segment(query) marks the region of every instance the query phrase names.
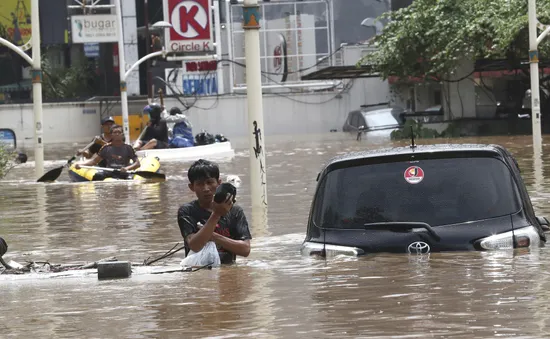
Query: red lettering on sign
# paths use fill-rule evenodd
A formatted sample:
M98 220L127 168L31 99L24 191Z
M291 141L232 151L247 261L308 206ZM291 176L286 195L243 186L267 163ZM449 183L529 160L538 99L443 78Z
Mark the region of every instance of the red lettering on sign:
M186 71L189 72L195 72L202 71L200 72L209 71L216 71L217 69L217 61L211 61L190 62L185 62Z
M181 8L180 6L180 23L182 32L185 33L188 31L190 25L191 26L198 32L201 32L203 29L199 23L197 21L195 17L197 14L199 9L198 6L194 6L188 11L186 7L182 6Z

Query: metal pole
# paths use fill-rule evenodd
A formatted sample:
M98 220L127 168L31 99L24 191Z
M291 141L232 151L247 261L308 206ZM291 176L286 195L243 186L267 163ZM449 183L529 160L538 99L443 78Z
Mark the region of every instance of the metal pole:
M116 11L117 15L118 39L119 68L120 84L121 100L122 112L123 128L125 139L126 144L130 144L129 127L128 107L127 96L127 88L125 72L126 72L125 55L124 49L123 32L122 14L121 7L121 0L115 0Z
M330 46L331 46L329 55L332 55L336 49L335 43L335 39L334 26L335 26L334 21L334 0L329 0L330 2L330 19L329 17L331 37ZM334 66L336 63L336 57L334 54L331 58L331 66Z
M146 44L146 50L145 54L148 55L150 52L150 46L151 44L149 28L149 13L148 0L144 0L144 20L145 24ZM146 69L146 83L148 99L148 103L151 103L153 98L152 83L152 77L151 64L150 60L147 60Z
M528 3L529 37L529 49L530 68L531 90L531 113L533 142L533 147L537 150L541 151L542 145L540 107L539 71L538 62L538 56L537 27L536 1L534 0L529 0Z
M33 57L32 70L33 96L33 102L34 122L35 128L34 139L35 147L34 151L35 165L35 175L38 180L44 173L43 125L42 96L42 80L40 34L39 9L39 0L32 0L31 7L32 53Z
M263 106L261 75L260 44L260 36L259 32L261 16L258 4L258 0L245 0L243 10L245 37L246 76L247 88L248 115L250 160L250 169L252 212L252 228L264 227L267 223L267 196L265 150L264 141Z
M233 53L234 47L232 41L233 24L232 17L232 7L229 3L229 0L225 0L226 12L226 32L227 36L228 56L228 60L233 60ZM230 61L229 70L229 85L230 93L233 94L234 92L234 64Z
M221 60L223 58L222 56L223 50L221 38L221 34L220 11L219 2L216 0L213 5L215 25L215 38L216 42L215 45L217 60ZM217 86L218 94L225 94L224 83L223 71L223 67L219 62L217 65Z

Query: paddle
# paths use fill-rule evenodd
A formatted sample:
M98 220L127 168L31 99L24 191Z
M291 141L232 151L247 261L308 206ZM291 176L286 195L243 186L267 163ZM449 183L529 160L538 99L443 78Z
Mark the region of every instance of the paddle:
M161 173L152 172L144 171L128 171L125 173L134 174L140 176L147 179L161 179L165 180L166 178L165 174ZM100 170L113 172L117 172L121 173L122 172L118 169L100 167L90 166L81 165L79 166L80 168L93 169Z
M75 160L77 155L76 154L68 160L67 163L59 167L53 169L47 172L36 181L38 182L50 182L54 181L61 175L63 168L69 165ZM93 141L86 146L83 150L84 151L86 150L94 144L96 140L94 139Z

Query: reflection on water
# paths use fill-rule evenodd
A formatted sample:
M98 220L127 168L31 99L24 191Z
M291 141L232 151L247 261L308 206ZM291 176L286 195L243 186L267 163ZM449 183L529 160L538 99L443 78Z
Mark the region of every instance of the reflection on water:
M253 249L249 258L239 258L236 266L190 273L154 274L143 268L135 268L132 278L123 280L98 281L94 273L82 272L70 278L43 275L1 276L2 304L0 331L2 338L53 337L76 338L88 337L107 338L256 337L261 338L302 337L437 338L505 337L544 338L550 335L548 310L550 259L548 248L514 252L436 253L428 257L385 254L370 255L362 258L336 258L328 261L300 256L299 249L303 238L316 176L321 166L333 156L350 151L402 144L365 138L360 142L345 134L267 139L269 223L252 229ZM34 184L32 166L20 166L0 183L0 235L6 238L10 247L6 259L21 262L32 260L62 263L93 261L110 256L141 263L147 258L161 255L182 240L175 218L179 205L194 198L187 188L186 170L190 163L167 163L162 165L168 179L166 183L70 183L65 171L57 184ZM541 155L533 154L531 136L451 140L462 142L494 143L504 145L516 156L537 213L550 216L547 157L550 153L550 146L545 146ZM236 158L221 163L222 178L235 174L242 178L237 200L251 219L247 144L237 145ZM47 154L47 159L68 159L74 148ZM160 265L177 265L183 256L180 252L173 257L162 261ZM60 163L51 160L46 163L46 171Z

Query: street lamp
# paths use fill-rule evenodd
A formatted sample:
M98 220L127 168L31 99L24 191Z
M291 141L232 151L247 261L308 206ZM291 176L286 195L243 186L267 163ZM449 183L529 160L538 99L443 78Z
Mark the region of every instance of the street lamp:
M32 47L32 58L27 55L22 49L7 40L0 38L0 44L7 47L19 55L32 66L33 100L34 124L34 142L35 174L38 180L43 174L44 170L43 164L44 160L42 117L43 119L42 102L42 77L41 60L40 37L39 8L39 0L32 0L31 5L31 29L32 35L31 39Z
M121 6L121 0L116 0L115 3L118 20L118 38L119 60L120 89L121 97L123 128L126 143L130 145L129 126L128 101L127 100L127 87L126 80L130 73L136 69L140 64L152 58L160 56L165 57L167 52L164 47L159 51L148 54L140 59L135 63L126 71L125 55L124 51L123 30ZM152 25L153 28L158 29L170 28L172 25L165 21L160 21Z
M375 30L375 35L379 35L382 32L383 28L384 28L382 23L373 18L369 17L367 18L366 18L361 22L361 26L368 27L373 27Z

